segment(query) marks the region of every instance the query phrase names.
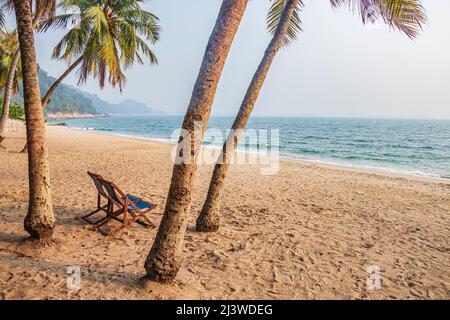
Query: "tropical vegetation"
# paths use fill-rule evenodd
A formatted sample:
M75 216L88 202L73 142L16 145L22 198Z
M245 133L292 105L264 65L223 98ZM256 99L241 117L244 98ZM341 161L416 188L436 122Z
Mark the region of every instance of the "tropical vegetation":
M19 88L19 83L21 79L20 63L16 63L16 57L15 57L18 45L17 35L16 31L10 31L4 28L0 30L0 90L4 90L7 86L12 94L17 92ZM0 144L4 139L8 115L10 114L9 107L9 102L4 104L2 99L1 105L0 134ZM12 77L10 80L10 70L15 69Z
M39 26L39 31L46 31L50 29L69 29L53 50L52 58L66 61L70 65L67 69L55 82L49 89L43 98L42 103L45 108L52 94L63 80L78 67L79 84L85 82L90 75L98 79L101 89L107 80L113 87L117 86L122 91L126 81L124 70L130 68L136 62L140 64L144 64L144 58L148 58L152 64L158 63L156 56L147 43L153 44L159 40L160 27L156 16L140 7L140 1L134 0L119 0L115 1L103 0L65 0L59 4L64 13L48 19Z
M4 83L4 89L3 110L2 117L0 120L0 144L4 139L4 131L9 112L9 109L13 94L16 92L17 86L17 80L20 76L20 68L19 64L21 59L20 54L19 44L17 43L15 48L11 48L11 60L9 63L9 68ZM35 28L40 20L51 16L55 13L56 7L56 0L38 0L34 1L30 1L30 9L34 7L34 12L31 12L32 16L32 27ZM11 0L5 0L0 2L0 28L4 28L5 22L5 12L11 12L15 10L15 1Z
M58 26L73 26L54 50L54 56L69 61L75 56L76 60L63 75L69 74L80 63L80 82L85 81L89 75L98 76L100 87L104 86L106 79L113 86L118 85L121 91L125 83L125 78L122 69L130 67L134 62L143 63L143 56L148 57L152 63L156 63L156 57L144 40L157 41L159 29L156 16L140 9L140 1L126 1L122 0L112 1L67 0L58 2L60 6L66 9L77 7L78 11L56 16L57 0L44 1L40 0L31 1L9 0L2 4L0 12L0 23L4 23L4 10L15 10L19 46L15 49L5 85L3 113L7 119L13 91L13 81L16 77L16 67L21 60L23 84L23 97L27 130L27 144L29 168L29 201L28 212L24 222L25 229L32 238L44 244L51 243L55 222L52 199L43 107L49 100L51 94L62 81L61 77L50 87L46 96L41 100L34 36L35 27L43 30ZM141 33L146 39L140 38ZM45 21L39 25L40 20Z
M21 120L24 121L25 119L25 113L23 105L20 104L15 102L12 102L9 109L9 119L17 120ZM3 109L3 97L0 97L0 113L2 113Z

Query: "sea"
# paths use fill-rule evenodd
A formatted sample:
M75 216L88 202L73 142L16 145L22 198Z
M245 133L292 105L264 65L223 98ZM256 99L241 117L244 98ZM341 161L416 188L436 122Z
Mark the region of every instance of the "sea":
M379 119L357 118L319 118L297 117L252 117L249 122L245 136L239 149L251 152L262 152L266 150L277 150L282 157L320 163L391 173L450 179L450 120ZM179 116L130 116L115 115L88 119L76 119L50 120L50 122L64 122L68 128L79 130L90 130L108 134L126 136L170 143L176 143L183 117ZM233 117L211 117L204 142L211 147L220 147L233 123ZM257 139L249 139L256 135Z

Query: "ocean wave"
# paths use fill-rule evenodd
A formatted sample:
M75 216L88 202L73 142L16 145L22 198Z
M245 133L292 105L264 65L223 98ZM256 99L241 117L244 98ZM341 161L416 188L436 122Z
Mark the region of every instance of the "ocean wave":
M447 177L432 173L420 171L421 170L408 170L391 167L374 166L370 165L364 165L338 162L330 160L326 160L312 159L303 158L301 160L313 163L336 166L341 167L352 168L376 172L395 174L410 176L422 177L435 178L443 178L450 179L450 176Z

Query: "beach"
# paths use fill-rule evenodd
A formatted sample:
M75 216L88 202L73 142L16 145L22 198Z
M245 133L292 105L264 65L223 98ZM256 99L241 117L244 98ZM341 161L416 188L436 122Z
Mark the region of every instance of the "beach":
M146 229L135 223L114 239L105 237L81 220L81 216L95 209L97 193L86 171L93 171L117 183L124 191L149 200L159 206L148 216L158 226L163 212L173 166L170 156L173 146L168 144L47 126L53 198L57 222L54 237L57 242L52 247L38 248L23 240L28 234L22 229L28 203L27 155L16 153L24 146L25 138L18 135L4 141L7 150L0 151L0 299L450 299L450 182L443 179L427 179L354 170L299 161L281 160L279 173L264 176L257 165L233 165L230 170L223 198L221 227L217 233L202 234L195 231L195 220L205 198L213 165L200 165L197 174L193 202L184 241L184 262L173 284L143 283L140 279L145 273L143 266L156 234L156 229ZM80 267L81 280L79 289L67 289L67 267ZM375 288L368 286L369 270L378 270L380 282Z

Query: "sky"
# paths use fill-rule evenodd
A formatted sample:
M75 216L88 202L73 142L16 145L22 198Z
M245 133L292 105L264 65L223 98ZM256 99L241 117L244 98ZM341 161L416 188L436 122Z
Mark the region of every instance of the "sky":
M254 111L255 116L377 117L398 118L425 118L450 119L450 18L450 0L422 0L429 19L418 39L413 41L398 31L390 30L383 25L364 26L358 16L347 8L332 9L329 0L306 0L301 16L304 30L296 42L280 51L273 64ZM170 114L184 114L188 104L206 45L222 0L151 0L143 6L158 16L162 28L161 41L152 48L160 60L158 65L137 65L126 71L127 83L124 92L108 87L101 91L96 80L89 80L81 89L98 95L106 101L117 102L126 99L134 99ZM270 4L270 0L251 0L227 61L218 90L213 108L213 115L236 115L248 85L270 39L265 27L265 19ZM38 60L41 67L57 78L66 68L65 62L51 60L51 51L64 32L52 32L36 35ZM77 77L75 73L67 79L65 83L77 85Z

